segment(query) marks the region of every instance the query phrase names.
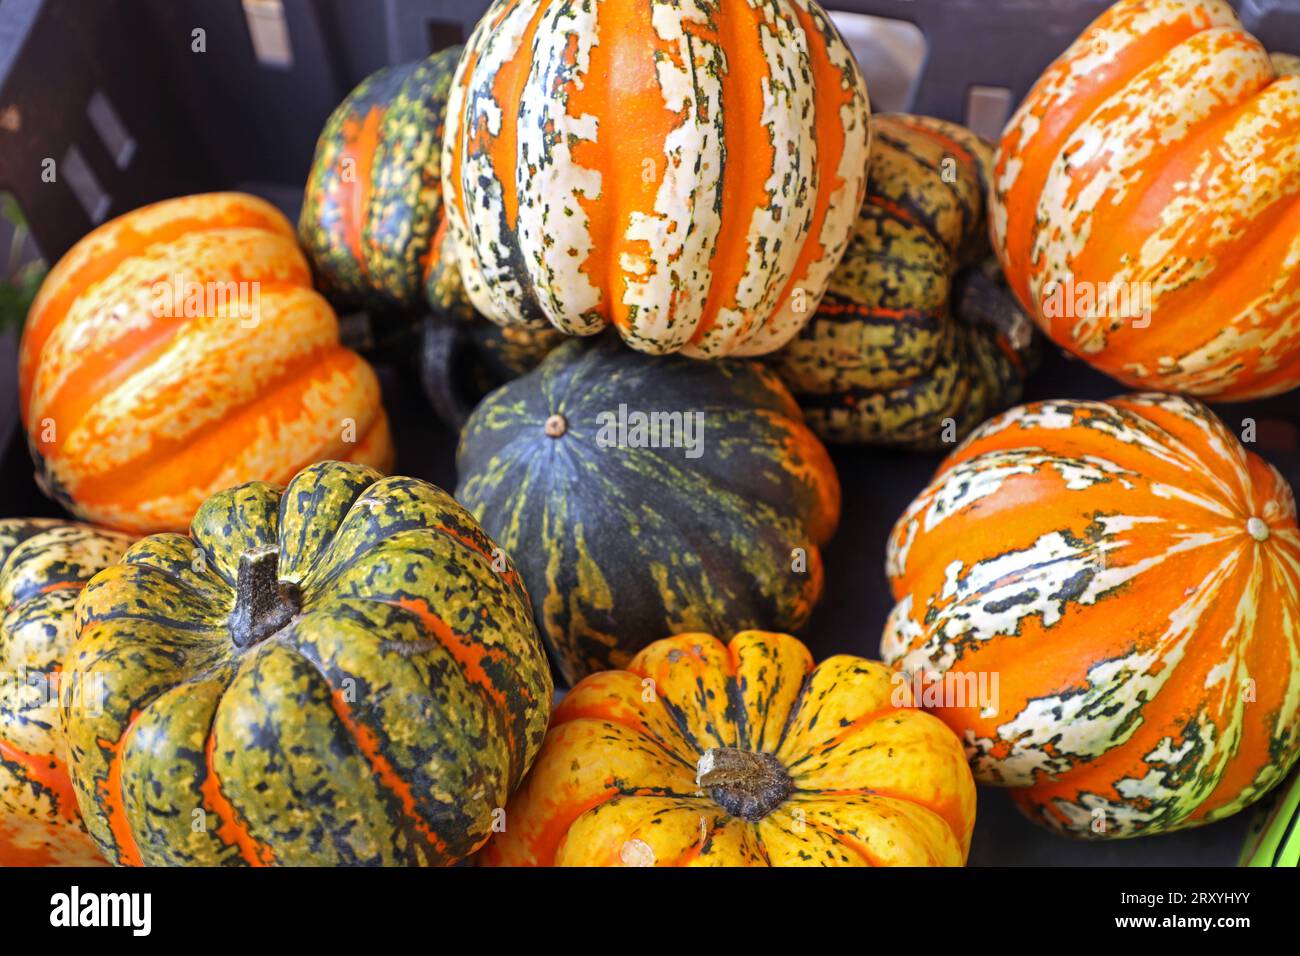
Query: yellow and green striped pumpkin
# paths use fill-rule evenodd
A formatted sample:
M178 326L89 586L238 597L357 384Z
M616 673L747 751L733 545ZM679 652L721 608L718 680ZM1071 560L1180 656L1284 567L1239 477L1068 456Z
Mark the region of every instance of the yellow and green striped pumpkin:
M306 468L284 488L253 482L214 495L197 511L188 536L168 532L143 539L88 585L78 606L79 637L65 665L103 684L103 706L96 711L64 706L70 772L88 830L109 860L118 864L285 865L452 864L487 840L495 816L541 747L553 686L524 588L512 566L466 511L442 490L414 478L390 477L356 464L324 462Z
M570 341L550 354L536 370L491 394L475 411L461 434L458 497L516 561L532 599L539 626L561 674L570 683L595 670L624 666L639 649L659 637L679 632L765 626L795 629L806 621L823 587L820 548L832 534L838 519L841 489L829 457L775 373L759 363L744 361L700 362L677 356L650 357L622 347L616 336L607 335L595 341ZM694 458L687 448L639 446L633 414L694 415L703 440ZM661 446L685 435L664 418L655 433ZM620 405L630 426L620 445L617 427Z
M1024 376L1034 362L1034 325L1000 281L987 238L985 199L992 167L992 147L958 124L920 116L888 114L875 117L866 193L847 249L813 318L772 360L800 404L810 425L826 441L888 445L927 449L959 439L986 417L1019 399Z
M697 357L765 354L783 345L811 315L844 249L862 194L870 130L866 88L857 64L825 11L813 0L705 0L685 6L672 0L598 0L580 5L549 0L496 0L466 44L450 95L442 169L445 208L464 282L477 310L500 324L553 325L571 335L590 335L612 324L629 346L653 354L680 352Z
M63 659L76 636L75 604L87 580L117 560L134 539L126 535L55 519L18 519L0 520L0 605L5 609L0 625L0 866L39 865L102 865L103 859L83 827L66 765L62 723L58 703L59 697L83 694L75 676L62 674Z
M323 290L338 305L386 309L419 308L437 256L442 218L441 149L448 93L461 47L452 47L420 61L383 68L362 81L332 113L319 138L304 197L298 232Z
M746 631L725 643L709 634L681 634L655 642L636 655L627 668L588 676L559 703L538 760L507 808L508 824L475 859L488 866L961 866L966 860L975 819L976 789L958 738L937 719L914 708L906 684L881 663L840 653L815 665L805 645L786 634Z

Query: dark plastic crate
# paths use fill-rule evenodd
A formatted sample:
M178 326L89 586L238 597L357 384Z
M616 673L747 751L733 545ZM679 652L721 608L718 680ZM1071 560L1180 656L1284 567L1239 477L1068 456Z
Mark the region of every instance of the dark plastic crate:
M295 220L315 140L328 113L361 78L383 65L412 60L463 40L489 3L479 0L282 0L283 21L293 58L289 67L259 63L242 0L0 0L0 192L11 191L25 211L41 253L52 262L97 223L146 203L189 192L236 188L267 196ZM1004 112L1020 100L1040 73L1110 0L829 0L828 9L907 21L918 27L928 50L904 106L912 111L965 122L971 119L973 91L1004 91ZM839 447L832 452L846 494L842 523L826 554L827 590L803 637L818 658L839 651L877 657L880 633L892 602L883 571L885 540L894 520L926 482L943 456ZM1128 841L1085 845L1056 837L1022 819L1004 793L982 787L971 865L1234 865L1250 813L1201 829ZM454 489L455 432L434 417L415 382L395 368L380 369L398 452L397 469ZM0 514L62 514L35 486L16 407L15 346L12 335L0 340ZM1300 489L1300 391L1265 401L1215 407L1236 431L1247 417L1259 423L1256 449ZM1026 401L1057 397L1106 398L1124 389L1092 369L1053 350L1027 388ZM1241 0L1233 5L1269 49L1300 53L1300 0ZM59 163L59 182L42 183L40 163L47 156ZM203 29L206 53L191 50L195 29Z

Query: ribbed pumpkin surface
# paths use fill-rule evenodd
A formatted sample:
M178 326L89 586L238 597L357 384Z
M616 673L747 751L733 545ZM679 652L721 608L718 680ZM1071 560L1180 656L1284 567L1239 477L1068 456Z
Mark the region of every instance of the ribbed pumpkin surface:
M464 509L432 484L328 461L303 470L285 489L256 482L216 494L195 515L190 537L168 533L145 538L89 584L78 607L80 633L66 666L103 681L106 702L99 714L65 708L71 773L87 828L110 861L118 864L215 865L448 864L465 856L487 839L494 809L501 808L542 744L552 692L550 673L518 575Z
M985 277L977 268L989 255L984 205L992 164L992 148L960 125L919 116L890 114L874 117L866 195L845 253L815 314L796 338L771 358L817 433L828 441L933 448L962 436L990 414L1019 399L1023 377L1033 360L1033 324L995 278Z
M1246 33L1227 0L1121 0L1099 17L1043 75L1010 121L998 151L991 216L995 245L1014 290L1053 340L1126 384L1231 400L1273 395L1300 385L1300 72L1293 57L1273 61L1257 39ZM1150 291L1150 314L1142 314L1124 293L1133 282ZM1090 309L1085 294L1096 298L1114 282L1113 303Z
M461 49L457 45L418 62L383 68L361 82L330 116L318 140L299 223L300 236L327 295L338 302L373 307L418 307L423 297L426 271L436 252L434 238L442 219L441 153L448 92Z
M533 600L539 625L562 675L571 682L596 669L625 665L636 651L659 636L691 630L764 624L792 629L806 621L823 585L820 548L838 521L840 488L830 459L775 374L754 362L704 363L678 357L646 358L607 336L595 342L570 342L551 353L538 369L496 391L478 407L463 431L457 463L460 480L457 496L516 561ZM636 447L603 430L623 405L630 412L699 414L703 441L697 458L670 444L675 430L666 424L658 433L663 447Z
M576 686L558 706L539 759L506 810L508 824L475 859L488 865L635 866L960 866L966 859L975 817L975 787L957 737L932 716L895 703L896 677L881 664L844 654L814 665L806 647L788 635L751 631L739 634L727 645L707 634L684 634L650 644L623 670L591 675Z
M94 689L79 682L79 674L63 680L62 661L77 636L74 606L86 582L97 572L117 561L132 539L127 536L82 525L46 519L6 519L0 522L0 605L5 609L0 625L0 866L41 865L98 865L104 861L83 827L65 761L65 749L58 703L60 695L94 706Z
M1103 402L1061 401L1024 405L986 423L952 456L898 522L889 541L888 572L898 602L886 626L882 656L914 674L998 675L997 700L990 711L949 706L936 712L963 737L978 781L1016 787L1016 800L1036 821L1073 836L1120 837L1168 831L1218 820L1250 804L1281 779L1300 750L1300 541L1292 490L1274 469L1243 446L1205 406L1187 399L1147 393Z
M267 202L239 193L214 193L169 200L135 210L96 229L73 247L49 273L29 314L20 349L19 383L23 419L44 488L71 512L96 523L135 531L184 530L201 501L217 490L249 480L288 481L302 466L325 457L342 458L387 468L393 452L377 379L367 363L340 345L336 316L311 285L311 277L289 222ZM241 301L254 308L247 317L239 312Z
M612 323L630 346L655 355L679 351L698 357L765 354L787 341L811 315L844 248L862 193L869 136L866 88L855 61L825 12L812 0L706 0L686 6L671 0L605 0L579 5L551 0L496 0L469 39L451 92L442 170L447 214L466 287L478 310L501 324L553 325L570 334L592 334Z

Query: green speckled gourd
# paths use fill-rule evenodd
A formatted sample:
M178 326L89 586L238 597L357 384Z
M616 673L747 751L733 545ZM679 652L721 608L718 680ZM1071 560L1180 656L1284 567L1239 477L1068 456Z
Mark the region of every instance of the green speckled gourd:
M494 808L501 808L538 751L547 725L553 684L519 575L467 512L443 491L419 479L383 476L364 466L327 461L304 469L284 488L254 482L213 495L198 509L189 536L171 533L147 537L89 583L78 606L79 637L65 664L103 687L101 707L63 706L71 774L87 829L112 863L156 865L447 865L467 856L489 837Z
M74 791L66 769L64 735L57 701L60 694L78 692L76 679L61 680L62 662L76 635L75 604L85 583L102 569L116 562L133 540L130 536L82 524L43 518L0 519L0 715L0 867L41 865L64 866L104 865L82 824Z
M426 283L435 268L441 243L437 233L442 222L441 147L448 93L461 49L454 46L420 61L381 69L361 82L333 112L320 135L309 175L299 226L300 238L312 262L323 290L338 306L383 309L415 309L423 305ZM444 288L440 294L468 303L462 292ZM458 278L454 268L447 275Z
M826 441L932 449L954 441L994 412L1019 400L1024 377L1035 363L1037 346L1032 324L1001 280L988 247L985 205L993 148L958 124L919 116L887 114L874 117L866 196L850 242L815 315L793 341L771 359L798 400L811 427Z
M701 362L676 356L653 358L625 348L609 334L594 341L572 340L551 353L536 370L496 391L480 404L462 432L458 456L458 497L516 561L533 601L539 627L560 673L570 683L595 670L624 666L641 647L668 634L765 626L788 629L804 624L823 587L820 549L838 521L840 488L826 450L806 426L796 404L775 374L760 363L737 360Z

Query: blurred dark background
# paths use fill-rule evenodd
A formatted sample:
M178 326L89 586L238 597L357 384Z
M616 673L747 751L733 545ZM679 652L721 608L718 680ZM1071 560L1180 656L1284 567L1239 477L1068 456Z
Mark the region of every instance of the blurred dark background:
M239 188L269 198L295 220L317 135L329 113L358 81L383 65L415 59L465 40L488 0L0 0L0 278L20 277L34 260L55 261L71 244L102 221L146 203L189 192ZM906 110L956 120L994 139L1013 108L1045 66L1107 5L1109 0L830 0L827 5L863 67L875 110ZM941 456L842 447L833 451L844 491L844 520L826 554L827 592L803 636L817 657L846 651L874 657L891 600L883 571L885 539L892 523L929 478ZM972 865L1233 865L1243 842L1249 813L1199 830L1122 842L1083 845L1056 838L1021 818L1004 793L983 789L971 859ZM455 433L433 415L413 377L399 368L382 368L385 396L399 452L397 470L455 488ZM16 410L15 330L11 325L0 332L0 515L61 514L36 488ZM1266 401L1216 408L1239 435L1245 418L1257 421L1257 450L1300 488L1300 392ZM1028 387L1026 398L1106 398L1123 389L1054 349ZM1233 5L1269 49L1300 53L1300 0L1241 0ZM56 160L58 181L42 182L42 162Z

